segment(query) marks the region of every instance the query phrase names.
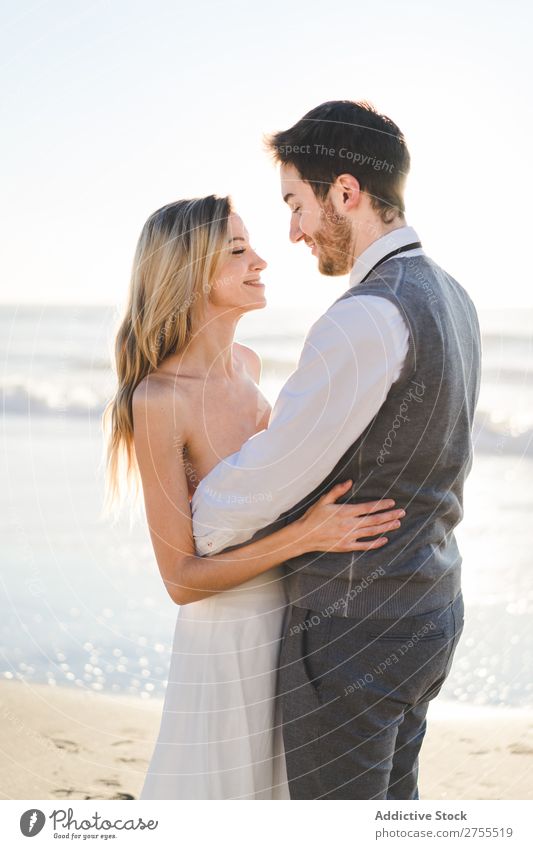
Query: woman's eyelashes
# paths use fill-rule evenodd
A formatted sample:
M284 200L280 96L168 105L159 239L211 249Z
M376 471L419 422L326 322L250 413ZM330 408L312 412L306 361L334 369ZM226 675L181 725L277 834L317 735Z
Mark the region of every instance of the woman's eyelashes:
M235 255L243 254L244 253L246 249L244 248L240 248L242 249L237 249L232 251L232 254Z

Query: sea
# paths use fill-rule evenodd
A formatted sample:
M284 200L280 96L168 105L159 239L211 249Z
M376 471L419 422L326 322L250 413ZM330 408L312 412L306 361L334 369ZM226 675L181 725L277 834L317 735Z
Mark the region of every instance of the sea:
M0 383L2 398L2 484L0 491L1 564L0 678L131 695L145 700L164 698L174 629L179 609L169 599L160 578L142 510L133 522L127 511L115 524L102 516L104 481L101 412L113 391L112 344L119 316L115 307L58 305L0 305ZM463 558L463 588L466 609L465 626L451 673L438 700L451 705L526 707L533 702L533 310L498 310L480 314L483 336L483 381L474 431L475 452L473 468L465 487L465 518L456 531ZM318 315L309 306L284 310L271 308L244 317L236 338L257 350L263 359L262 389L271 402L296 364L306 332Z

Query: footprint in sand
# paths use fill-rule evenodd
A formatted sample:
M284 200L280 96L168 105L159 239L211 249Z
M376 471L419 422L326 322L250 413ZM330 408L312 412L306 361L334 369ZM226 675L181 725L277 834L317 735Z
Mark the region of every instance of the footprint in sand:
M80 752L78 745L74 741L62 738L49 738L54 744L58 748L66 750L70 752Z
M56 789L51 792L57 798L70 798L74 794L81 794L87 791L80 791L73 788L63 788L59 789Z
M529 755L533 754L533 748L524 744L516 743L518 744L513 744L508 747L509 751L513 754L524 754Z
M103 784L103 785L112 787L115 786L120 786L120 781L115 779L97 779L97 783Z
M119 746L124 745L131 744L135 741L128 739L122 739L120 740L115 741L110 745L115 746Z

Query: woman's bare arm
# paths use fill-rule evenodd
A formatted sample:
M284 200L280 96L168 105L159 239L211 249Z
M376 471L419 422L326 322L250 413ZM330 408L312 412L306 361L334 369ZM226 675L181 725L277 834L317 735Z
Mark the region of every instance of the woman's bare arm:
M388 540L378 535L399 525L399 511L390 511L394 503L390 500L362 505L336 505L335 500L348 490L351 481L335 487L306 513L301 519L261 539L234 550L209 557L198 557L195 552L186 473L182 456L182 448L186 441L186 434L178 411L169 415L167 390L147 391L145 386L133 398L135 449L141 475L148 525L160 573L168 593L176 604L186 604L235 587L285 561L308 551L355 551L381 547ZM375 536L379 538L368 542L353 541L359 537ZM390 509L388 513L377 513L385 508Z

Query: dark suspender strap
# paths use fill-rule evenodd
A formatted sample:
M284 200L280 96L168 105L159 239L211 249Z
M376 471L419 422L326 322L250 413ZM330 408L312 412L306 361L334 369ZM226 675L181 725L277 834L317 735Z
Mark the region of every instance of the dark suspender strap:
M381 264L390 258L394 256L403 252L415 249L421 248L422 246L420 241L418 241L398 248L392 251L380 259L367 273L358 285L364 283L371 273Z

